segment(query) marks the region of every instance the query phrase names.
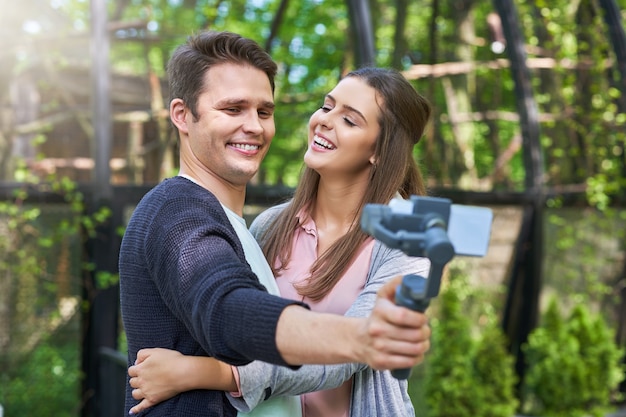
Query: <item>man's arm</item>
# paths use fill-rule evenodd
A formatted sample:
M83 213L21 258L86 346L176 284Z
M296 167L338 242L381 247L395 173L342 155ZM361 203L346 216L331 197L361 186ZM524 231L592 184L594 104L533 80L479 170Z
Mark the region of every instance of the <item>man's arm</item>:
M193 189L185 190L184 197L171 198L168 207L160 212L146 250L154 262L149 268L160 293L167 299L172 313L185 324L191 335L202 347L207 354L231 364L240 365L256 359L283 365L356 362L366 363L375 369L409 368L419 362L428 348L429 329L424 315L393 305L395 287L401 283L401 277L391 282L379 291L375 307L368 318L350 318L329 314L314 313L292 301L267 294L243 259L243 251L219 203L208 201L206 193L195 195ZM175 210L183 204L185 208L184 213ZM182 190L172 189L170 193L181 194ZM175 349L179 346L161 346Z
M293 365L308 363L324 363L328 364L352 362L365 363L375 369L390 369L409 368L421 362L429 347L430 329L425 315L397 306L393 302L396 287L401 283L402 276L398 276L380 289L373 311L368 318L356 318L329 314L315 313L298 306L287 306L280 316L276 332L276 342L280 353L286 362Z

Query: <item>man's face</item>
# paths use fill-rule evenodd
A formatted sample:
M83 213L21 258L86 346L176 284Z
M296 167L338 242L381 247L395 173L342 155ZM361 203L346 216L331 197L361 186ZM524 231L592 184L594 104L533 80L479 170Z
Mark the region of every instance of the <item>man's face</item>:
M205 75L204 90L198 97L197 109L198 119L194 118L190 111L185 107L183 125L176 124L181 134L181 164L189 168L190 173L202 172L228 186L243 186L254 176L270 146L275 133L274 116L274 102L271 86L267 75L262 71L251 66L225 63L211 67Z

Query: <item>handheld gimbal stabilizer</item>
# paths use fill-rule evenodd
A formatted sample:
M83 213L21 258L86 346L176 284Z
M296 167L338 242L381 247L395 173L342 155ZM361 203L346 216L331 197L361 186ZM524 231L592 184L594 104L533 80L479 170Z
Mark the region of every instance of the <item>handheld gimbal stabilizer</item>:
M484 208L453 205L449 199L431 197L411 196L410 200L393 200L391 205L371 204L365 205L361 218L361 226L362 230L391 248L399 249L408 255L428 258L431 264L428 278L417 275L405 275L396 293L396 304L418 311L423 312L428 308L431 299L438 295L444 267L456 255L482 256L486 253L492 216L491 210ZM458 245L453 243L453 235L448 233L448 228L453 212L456 219L463 217L457 237ZM396 379L406 379L410 374L411 368L391 371ZM463 252L459 250L470 241L470 249ZM476 233L468 229L477 228Z

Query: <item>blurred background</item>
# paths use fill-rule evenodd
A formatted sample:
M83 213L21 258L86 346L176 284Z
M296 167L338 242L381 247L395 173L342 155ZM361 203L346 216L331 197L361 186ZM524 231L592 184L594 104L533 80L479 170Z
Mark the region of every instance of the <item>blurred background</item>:
M414 370L410 385L419 416L605 415L618 412L623 402L626 334L626 37L624 33L625 0L482 1L468 0L150 0L23 0L19 2L2 1L0 12L0 400L5 416L108 416L121 414L126 370L125 339L119 316L117 261L119 244L126 220L143 194L160 180L177 173L177 140L168 118L168 93L164 70L171 51L191 34L206 29L234 31L258 41L279 63L276 93L276 136L269 153L247 192L246 216L251 220L261 209L287 198L298 179L306 143L308 118L343 74L362 65L397 67L434 106L434 119L415 152L433 196L450 198L454 203L489 207L495 212L489 251L483 259L456 257L449 265L440 296L432 304L433 347L425 363Z

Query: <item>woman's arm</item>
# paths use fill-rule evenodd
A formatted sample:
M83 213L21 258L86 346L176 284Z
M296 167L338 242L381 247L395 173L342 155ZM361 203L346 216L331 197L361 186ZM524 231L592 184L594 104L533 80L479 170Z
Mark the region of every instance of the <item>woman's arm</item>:
M231 366L210 357L196 356L186 356L174 350L155 348L153 349L143 349L138 352L136 363L128 369L133 398L141 401L129 411L134 414L175 396L179 393L196 389L206 389L228 391L235 391L237 388Z

